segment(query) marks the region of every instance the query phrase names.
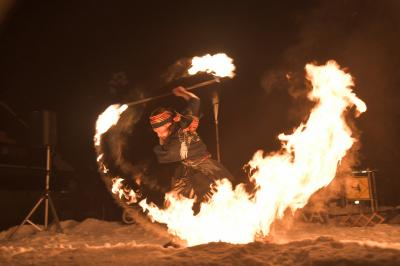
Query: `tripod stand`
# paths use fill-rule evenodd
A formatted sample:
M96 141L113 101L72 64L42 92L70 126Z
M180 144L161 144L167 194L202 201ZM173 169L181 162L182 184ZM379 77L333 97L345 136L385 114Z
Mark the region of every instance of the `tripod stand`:
M45 168L46 176L46 180L45 189L42 195L37 202L33 208L19 226L14 229L8 237L8 239L11 239L13 235L17 233L20 228L26 223L30 224L39 231L48 230L48 224L49 204L53 217L53 218L59 232L62 232L62 230L57 213L50 195L50 187L49 185L52 166L51 149L51 145L46 145L46 170ZM45 206L44 228L42 228L30 220L31 217L36 210L44 200Z

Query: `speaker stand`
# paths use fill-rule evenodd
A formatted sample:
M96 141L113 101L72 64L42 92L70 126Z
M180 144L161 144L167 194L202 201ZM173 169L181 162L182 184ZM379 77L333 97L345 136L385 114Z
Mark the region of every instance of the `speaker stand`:
M19 226L15 228L7 238L10 239L15 235L24 224L28 223L32 225L36 229L39 231L44 231L48 230L49 206L50 204L50 209L52 213L54 221L52 221L56 224L58 232L63 232L60 223L54 204L50 195L51 194L50 187L50 178L52 166L51 153L51 146L46 144L46 180L45 189L42 195L29 213ZM43 201L45 205L45 211L44 224L43 228L36 224L30 220L31 217L40 205Z

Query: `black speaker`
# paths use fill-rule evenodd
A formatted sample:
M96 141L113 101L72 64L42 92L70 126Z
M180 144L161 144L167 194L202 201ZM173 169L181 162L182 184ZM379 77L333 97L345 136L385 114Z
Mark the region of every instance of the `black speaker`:
M37 147L44 146L55 146L57 141L57 120L56 115L53 111L47 110L42 110L40 111L35 111L31 113L30 117L31 137L31 141L32 145Z

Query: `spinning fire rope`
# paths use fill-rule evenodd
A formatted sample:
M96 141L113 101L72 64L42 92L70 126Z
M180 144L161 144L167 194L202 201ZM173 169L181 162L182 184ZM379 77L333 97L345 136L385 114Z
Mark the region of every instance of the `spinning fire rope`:
M235 74L234 73L235 67L232 62L233 60L223 53L220 53L212 56L208 54L202 57L194 57L192 60L192 66L188 70L189 75L194 75L200 72L205 72L213 75L214 78L188 87L185 90L191 90L213 84L213 83L220 82L222 78L226 77L233 78ZM130 106L133 106L169 96L173 94L168 93L135 101L123 105L115 104L110 106L101 114L100 114L96 123L96 133L94 137L95 147L100 146L101 135L105 133L109 128L117 123L121 114Z
M312 194L321 188L327 186L335 176L338 164L356 140L352 137L352 133L344 118L344 113L352 107L357 111L357 115L366 111L366 104L356 96L352 90L354 85L351 75L340 69L339 65L334 61L328 61L325 65L319 66L311 64L306 65L306 76L313 87L307 98L316 103L305 123L298 126L290 135L281 134L277 137L281 142L281 150L267 154L258 150L248 164L254 170L249 180L255 184L256 190L250 194L246 192L242 183L234 189L228 179L217 182L217 190L209 203L204 203L200 213L194 217L191 208L193 200L181 197L168 193L164 196L172 203L165 209L160 209L153 204L147 204L144 199L139 204L153 220L167 225L170 233L186 241L189 246L216 241L222 241L232 243L246 243L254 241L257 236L269 234L270 226L274 220L282 218L285 210L289 209L293 212L298 209L304 207ZM99 145L102 134L118 121L119 115L126 109L127 105L109 107L98 119L96 128L95 143ZM121 192L120 179L115 179L113 192L123 194L128 192ZM101 154L98 159L101 170L106 173L107 169L101 162ZM137 202L135 197L131 202Z
M96 125L96 133L94 137L94 141L97 154L98 155L97 160L100 172L103 174L103 177L107 176L107 180L112 178L112 193L117 195L121 198L127 199L127 204L137 203L136 193L131 189L124 188L123 183L124 179L122 178L110 176L112 174L104 162L104 154L102 150L101 143L102 135L108 131L112 126L117 124L121 115L128 107L132 107L171 95L171 93L166 93L156 96L142 99L121 105L119 104L115 104L108 107L98 118ZM214 55L206 55L202 57L194 57L192 60L192 64L188 71L188 75L194 75L200 72L205 72L210 74L214 77L209 80L186 87L186 90L191 90L209 85L218 82L227 77L230 78L234 77L234 73L235 67L232 62L233 60L225 54L221 53ZM217 107L213 99L214 109L218 108ZM219 145L217 150L219 159ZM216 130L218 134L218 129L216 126Z

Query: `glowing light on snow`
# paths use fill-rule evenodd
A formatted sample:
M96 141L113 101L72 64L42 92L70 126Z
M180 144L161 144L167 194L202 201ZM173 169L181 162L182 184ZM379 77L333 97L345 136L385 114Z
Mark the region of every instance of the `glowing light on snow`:
M199 72L206 72L214 75L220 77L228 77L232 78L235 74L234 73L235 67L233 64L233 59L229 57L224 53L217 53L219 54L212 55L208 54L204 56L200 57L194 57L192 60L192 65L188 72L191 76Z
M282 146L279 151L267 154L262 151L257 151L248 165L253 169L250 179L255 183L257 190L251 195L247 194L243 186L239 185L233 190L229 181L225 180L218 182L217 187L218 191L207 204L203 204L200 213L194 217L191 208L193 200L188 199L167 193L166 197L171 203L167 209L161 210L153 205L149 205L144 201L140 202L141 207L148 210L151 217L156 221L167 224L170 232L187 241L189 246L216 241L221 241L233 243L247 243L253 241L259 236L268 235L271 223L276 219L281 218L287 208L293 211L303 207L314 192L330 183L333 179L336 173L337 166L355 141L350 130L343 117L344 112L354 106L359 113L366 111L366 104L352 92L353 83L351 75L342 71L335 61L328 61L326 65L318 66L311 64L306 65L307 78L312 86L312 91L308 94L309 99L316 103L305 124L301 124L289 135L282 134L278 136Z

